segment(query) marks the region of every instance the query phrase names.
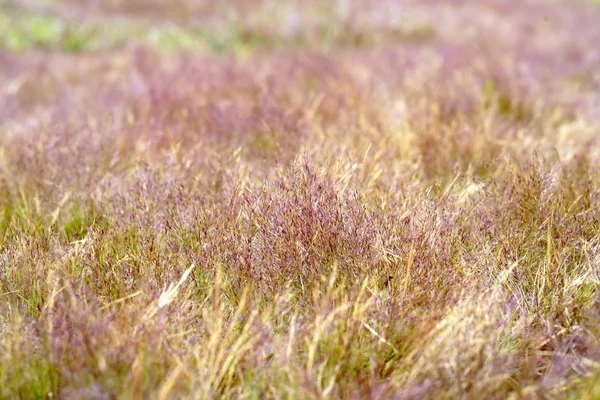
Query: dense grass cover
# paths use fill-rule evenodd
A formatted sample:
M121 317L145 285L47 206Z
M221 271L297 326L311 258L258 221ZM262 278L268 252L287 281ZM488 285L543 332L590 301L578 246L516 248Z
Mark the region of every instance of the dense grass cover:
M0 127L0 398L158 398L499 398L600 398L600 51L600 8L581 2L517 1L271 1L153 1L50 2L41 8L23 0L4 4L0 19Z

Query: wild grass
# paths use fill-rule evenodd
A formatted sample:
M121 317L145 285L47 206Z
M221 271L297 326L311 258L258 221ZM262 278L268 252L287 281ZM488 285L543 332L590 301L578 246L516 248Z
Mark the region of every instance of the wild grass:
M588 41L600 34L592 19L599 9L578 4L526 2L521 6L497 0L483 6L473 0L460 7L425 1L405 6L405 13L432 30L417 41L392 33L390 20L376 20L377 4L356 3L349 9L320 10L309 18L346 15L341 33L359 26L371 45L309 35L302 48L268 47L242 57L218 53L178 52L167 55L151 47L129 46L113 52L65 54L60 41L44 53L0 53L0 397L8 398L590 398L600 397L599 208L600 127L597 98L599 58ZM493 24L474 23L480 34L475 38L455 24L483 12ZM536 9L557 24L551 29L531 17ZM518 28L515 37L498 35L505 23ZM373 15L369 26L361 17Z

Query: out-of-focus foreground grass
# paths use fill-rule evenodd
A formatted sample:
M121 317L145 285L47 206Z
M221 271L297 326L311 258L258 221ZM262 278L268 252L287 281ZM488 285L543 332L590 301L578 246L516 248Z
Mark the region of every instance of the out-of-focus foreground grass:
M600 51L600 8L583 2L511 1L259 1L103 1L4 2L0 13L0 398L600 398L600 235Z

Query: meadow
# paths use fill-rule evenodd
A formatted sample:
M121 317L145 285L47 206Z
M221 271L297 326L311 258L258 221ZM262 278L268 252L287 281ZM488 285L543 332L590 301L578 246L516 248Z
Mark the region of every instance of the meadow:
M600 9L593 1L509 0L304 1L61 0L43 1L0 1L0 399L206 399L227 398L322 399L600 399Z

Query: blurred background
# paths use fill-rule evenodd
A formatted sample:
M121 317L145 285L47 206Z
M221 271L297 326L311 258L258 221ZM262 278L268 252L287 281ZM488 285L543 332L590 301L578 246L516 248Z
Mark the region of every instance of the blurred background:
M112 108L120 103L112 95L99 100L106 86L119 99L129 96L148 97L157 83L150 71L167 70L166 64L177 61L198 66L208 59L241 62L279 57L266 63L276 64L295 56L307 56L327 62L352 73L352 80L363 80L373 86L394 87L394 82L403 81L401 88L435 86L436 96L446 96L449 91L477 92L477 99L492 98L500 110L522 116L547 105L558 106L566 116L576 114L595 121L599 119L600 89L600 6L593 0L554 1L550 0L467 0L453 1L431 0L282 0L194 0L101 0L91 1L57 0L51 1L1 0L0 5L0 116L11 131L19 130L18 126L44 118L46 102L65 103L63 111L98 105ZM453 95L446 105L451 112L471 97ZM37 108L36 115L23 119L21 113ZM188 56L201 57L204 61L181 61ZM123 73L136 71L126 78Z
M567 41L586 42L589 51L595 51L593 43L598 43L598 29L592 29L597 23L599 14L594 0L553 1L549 0L492 0L483 2L474 0L445 1L439 0L326 0L282 0L231 0L227 1L205 0L108 0L86 1L62 0L49 1L3 0L0 4L0 44L4 49L20 52L30 50L53 51L103 51L119 49L130 44L140 42L165 50L189 49L240 54L258 50L320 48L367 48L404 43L427 43L433 41L474 41L488 44L520 46L535 45L538 50L559 51ZM572 48L571 57L580 57L582 49Z

